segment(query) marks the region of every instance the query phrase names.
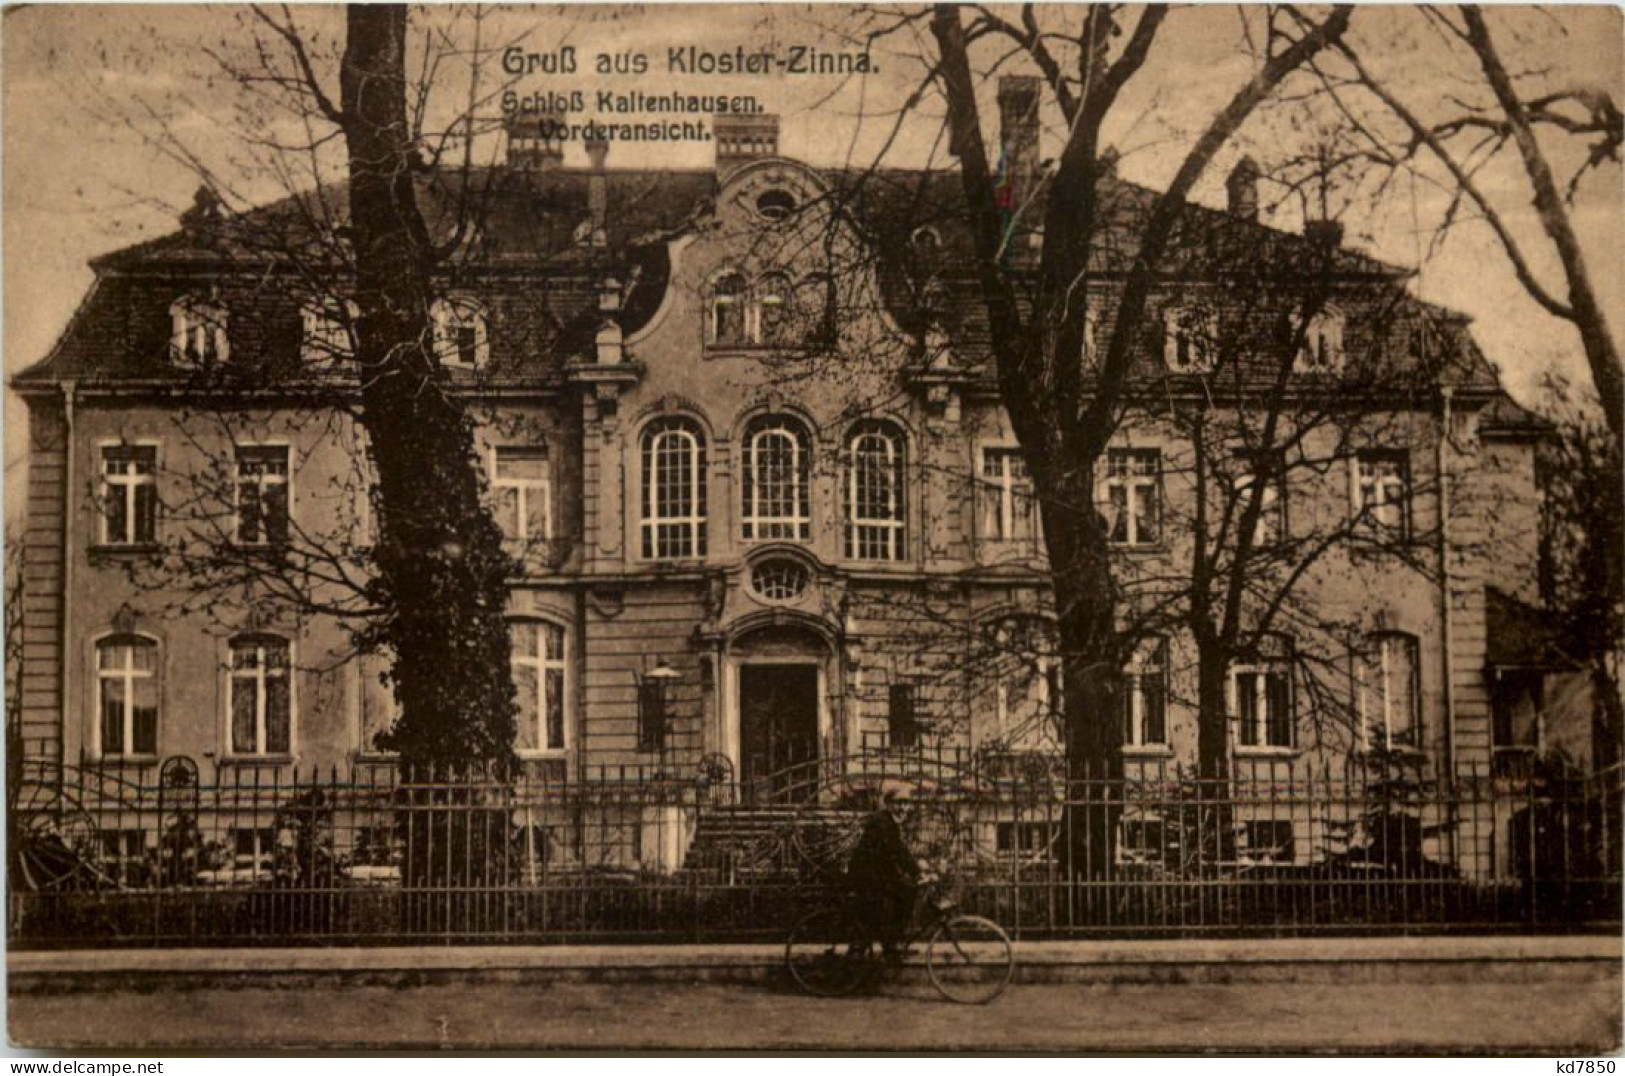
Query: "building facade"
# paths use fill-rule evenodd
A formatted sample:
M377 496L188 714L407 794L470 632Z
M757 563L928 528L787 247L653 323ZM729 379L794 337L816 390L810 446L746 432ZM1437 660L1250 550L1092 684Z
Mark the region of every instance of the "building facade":
M982 759L1057 751L1057 666L1038 504L991 371L954 174L819 169L781 155L772 117L718 118L716 168L699 172L610 170L601 145L576 169L538 131L513 130L508 167L491 170L478 218L444 269L434 346L475 416L493 504L519 562L509 598L522 759L553 781L720 770L770 798L812 795L846 759L882 751ZM350 317L340 276L313 288L289 237L310 220L284 204L229 218L203 196L175 234L98 259L96 282L51 354L13 380L31 416L21 737L29 758L139 770L182 755L233 779L380 759L373 738L393 720L386 655L358 653L352 563L368 532L365 452L345 391ZM1270 632L1227 672L1231 762L1306 776L1337 771L1373 748L1400 752L1434 774L1481 772L1540 745L1540 693L1505 688L1518 656L1492 637L1491 602L1534 603L1537 549L1533 447L1543 428L1507 396L1459 317L1405 296L1404 273L1342 247L1333 229L1292 236L1257 222L1256 174L1239 166L1224 209L1192 208L1191 233L1275 251L1321 250L1331 283L1293 349L1289 414L1302 430L1257 519L1259 545L1319 549ZM1194 503L1241 453L1229 444L1197 471L1188 416L1166 401L1208 395L1220 415L1251 416L1243 382L1220 384L1249 285L1220 282L1188 256L1171 267L1151 306L1137 406L1114 438L1097 480L1137 630L1120 714L1129 767L1192 765L1197 754L1195 647L1168 597L1192 571ZM1378 354L1405 377L1349 414L1332 408L1361 356ZM1037 162L1037 132L1010 81L1004 113L1010 160ZM1124 250L1088 283L1095 339L1109 323ZM1118 180L1113 187L1130 222L1147 193Z

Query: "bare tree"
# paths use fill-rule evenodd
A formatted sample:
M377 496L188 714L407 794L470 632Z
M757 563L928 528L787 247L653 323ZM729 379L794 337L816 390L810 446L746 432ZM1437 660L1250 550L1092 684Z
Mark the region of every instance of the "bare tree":
M1621 579L1620 551L1625 542L1625 485L1619 441L1596 421L1595 413L1562 378L1548 377L1543 408L1556 424L1555 436L1543 445L1538 466L1541 481L1542 599L1564 619L1566 647L1590 670L1593 692L1592 740L1598 769L1619 763L1625 734L1625 707L1620 694L1620 649L1625 636L1625 585Z
M348 628L358 651L387 654L399 717L382 741L408 765L512 764L515 724L505 600L516 560L491 512L487 478L475 447L477 386L447 370L433 312L448 279L470 257L497 177L475 157L494 93L484 65L501 43L483 41L484 9L421 16L422 44L409 44L409 14L403 5L347 7L342 34L322 33L319 16L263 6L239 12L240 41L205 50L237 94L240 139L233 168L198 149L153 105L126 121L150 144L203 182L196 205L183 216L186 241L215 255L219 272L194 296L193 323L171 351L191 372L175 425L193 450L166 509L176 532L151 558L126 565L141 584L190 608L287 609L297 616L331 615ZM350 446L354 466L329 478L323 519L310 525L291 519L270 481L244 486L237 449L270 423L322 443ZM277 337L248 363L224 362L228 311L235 304L266 325L307 323L304 340ZM447 81L452 56L468 71L467 97L437 119L435 85ZM231 177L239 174L281 184L286 197L256 208ZM256 541L238 534L244 489L254 496Z
M1100 136L1124 89L1146 65L1170 11L1161 5L1142 9L1131 22L1127 8L1091 6L1071 30L1045 29L1030 4L1015 24L993 11L943 5L932 12L935 67L946 102L951 150L957 157L974 247L975 272L986 314L1001 393L1042 505L1063 662L1066 750L1075 775L1096 777L1120 772L1118 723L1100 716L1118 713L1118 672L1122 655L1117 596L1107 524L1093 504L1098 464L1120 419L1132 361L1140 346L1148 301L1192 188L1216 155L1275 88L1345 33L1351 12L1339 7L1319 22L1270 11L1266 44L1256 69L1191 144L1166 191L1155 199L1137 234L1131 267L1121 284L1098 368L1087 373L1076 359L1082 352L1090 302L1086 286L1094 253L1110 241L1098 192L1107 160ZM1017 197L1014 223L1002 207L1009 203L983 139L975 72L1004 51L1014 51L1037 71L1065 125L1065 141L1042 191L1030 188ZM1112 839L1107 812L1090 812L1087 824L1074 828L1101 870ZM1036 267L1012 257L1012 244L1041 233Z
M1337 117L1341 158L1376 166L1367 173L1380 193L1396 173L1419 175L1447 191L1448 205L1439 226L1441 234L1467 220L1481 220L1501 247L1521 287L1549 314L1572 325L1579 335L1608 427L1616 439L1625 436L1625 383L1618 348L1574 224L1574 199L1584 180L1607 169L1617 173L1625 119L1607 87L1558 85L1547 71L1509 67L1488 14L1476 5L1418 9L1409 30L1443 42L1463 89L1443 99L1418 100L1374 68L1358 42L1345 38L1315 61ZM1515 225L1515 214L1532 201L1546 246L1529 243ZM1510 188L1500 181L1502 160L1511 154L1524 183ZM1539 267L1545 258L1555 258L1560 276L1550 281ZM1566 181L1555 162L1575 158Z

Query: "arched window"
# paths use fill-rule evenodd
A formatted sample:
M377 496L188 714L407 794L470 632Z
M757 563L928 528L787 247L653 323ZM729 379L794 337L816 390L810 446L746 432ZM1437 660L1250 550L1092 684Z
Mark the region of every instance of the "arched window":
M229 754L241 757L290 754L292 749L292 697L290 677L290 647L287 640L273 635L256 634L235 637L230 642L229 697Z
M641 440L642 472L642 556L648 559L671 559L705 556L706 490L705 437L696 424L687 418L661 418L647 426Z
M905 554L905 443L901 432L890 422L867 422L854 427L848 442L846 555L854 559L889 561L902 560Z
M489 356L488 320L484 307L477 301L468 297L450 297L437 300L431 308L434 336L435 355L442 364L456 368L473 369L485 366Z
M763 344L783 344L792 342L792 307L789 281L782 273L769 273L757 282L753 306L755 325L750 328L750 338Z
M149 637L130 634L107 636L96 643L98 732L98 746L101 757L156 757L159 714L158 643Z
M518 729L515 747L518 752L561 752L567 748L566 697L566 631L562 626L548 621L524 620L510 623L512 674L518 698Z
M349 300L342 301L330 297L307 302L302 309L302 352L306 363L319 366L345 362L354 358L355 351L354 327L360 315L358 304Z
M721 276L712 284L708 301L708 318L707 327L708 343L722 345L747 343L746 311L747 289L745 280L741 274L730 272Z
M1373 750L1420 746L1420 706L1418 644L1414 636L1397 632L1380 632L1367 635L1355 657L1357 703L1362 743Z
M220 302L198 296L189 295L176 300L170 308L171 324L171 353L174 361L185 365L194 366L226 361L229 357L228 312Z
M805 428L796 420L780 415L769 415L754 420L747 426L742 448L742 504L743 538L747 540L806 540L810 538L809 441Z

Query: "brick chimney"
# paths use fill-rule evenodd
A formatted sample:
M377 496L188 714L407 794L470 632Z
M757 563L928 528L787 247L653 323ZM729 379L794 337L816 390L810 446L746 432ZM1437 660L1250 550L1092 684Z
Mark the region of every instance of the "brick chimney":
M1238 219L1257 221L1259 214L1258 190L1259 168L1251 158L1244 156L1233 168L1226 180L1229 212Z
M550 113L519 111L506 118L504 125L507 138L506 161L510 168L534 171L558 168L563 162L563 142L554 125L562 123L559 117Z
M1040 81L1037 77L1005 75L1000 78L997 91L1000 119L1000 141L1005 173L1011 183L1011 209L1018 209L1024 205L1039 172L1040 153L1039 121Z
M720 113L714 116L713 127L716 150L716 174L722 178L753 160L777 156L779 152L780 118L775 114Z
M1304 234L1311 244L1328 251L1335 250L1341 245L1344 233L1344 227L1341 221L1329 219L1316 219L1304 221Z
M589 218L592 230L591 241L593 246L604 246L607 241L607 179L605 165L610 144L601 131L595 131L583 142L589 160L588 195Z

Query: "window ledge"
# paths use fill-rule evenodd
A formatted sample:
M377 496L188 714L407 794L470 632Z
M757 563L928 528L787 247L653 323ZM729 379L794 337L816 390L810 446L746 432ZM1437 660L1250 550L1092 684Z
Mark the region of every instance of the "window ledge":
M290 753L260 755L240 754L225 755L217 758L217 765L224 767L236 767L260 765L269 766L292 765L295 761L295 756Z
M1353 559L1376 560L1386 557L1411 555L1424 548L1426 544L1423 540L1407 533L1403 536L1386 537L1370 535L1357 535L1349 542L1349 554Z
M780 353L803 354L813 350L806 343L708 342L703 346L707 356L718 356L736 354L749 356Z
M123 755L116 755L104 754L94 759L92 764L99 765L125 766L136 765L144 766L158 764L161 756L155 754Z
M1023 539L998 539L981 537L977 539L979 551L989 556L1004 559L1040 559L1043 555L1031 540Z
M92 556L117 559L134 557L151 556L161 552L162 546L157 543L104 543L90 545L89 552Z
M568 748L556 749L519 749L515 748L515 756L521 760L565 760L568 756Z
M1164 744L1147 744L1135 745L1125 744L1121 746L1121 751L1125 758L1172 758L1175 753L1172 746Z
M1234 747L1234 754L1239 757L1284 758L1295 758L1302 750L1296 747L1269 745L1238 745Z
M1140 555L1168 554L1170 548L1167 542L1160 542L1141 544L1119 543L1108 543L1108 549L1115 553L1124 553Z
M290 544L286 542L243 542L234 540L229 543L230 548L244 554L255 554L263 556L280 556L286 554Z
M1358 755L1364 759L1372 759L1380 753L1385 753L1398 759L1416 761L1426 760L1430 754L1427 749L1409 745L1394 745L1385 747L1372 745L1367 745L1358 748Z

